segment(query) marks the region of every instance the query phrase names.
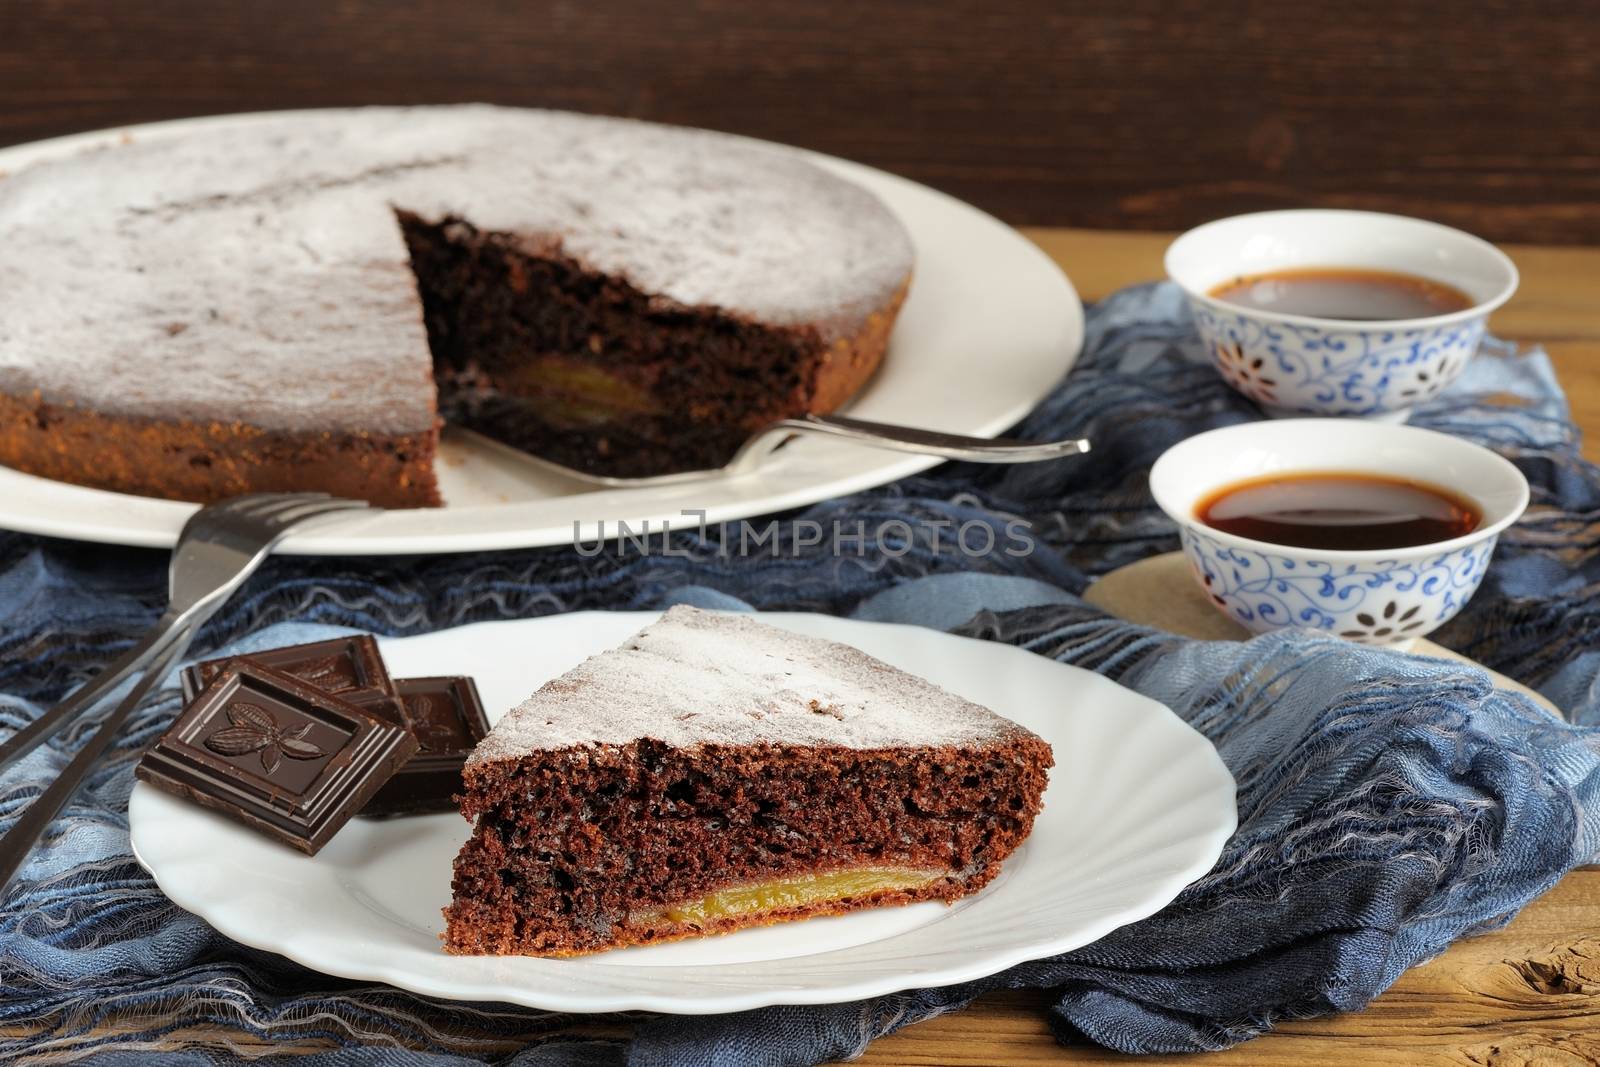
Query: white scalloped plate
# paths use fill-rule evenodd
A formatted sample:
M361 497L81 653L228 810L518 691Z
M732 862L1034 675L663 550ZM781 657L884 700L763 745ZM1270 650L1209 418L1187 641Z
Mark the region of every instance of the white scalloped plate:
M735 1011L776 1004L830 1003L981 978L1014 964L1077 948L1159 909L1213 865L1235 825L1235 785L1212 745L1163 706L1098 676L1007 645L956 637L928 629L803 614L767 614L765 620L792 630L844 641L1011 717L1050 741L1057 761L1033 834L986 890L952 906L922 903L573 959L446 956L438 943L453 857L469 830L455 814L386 821L352 820L316 858L306 857L205 810L138 783L129 804L134 853L173 900L237 941L281 954L320 971L452 999L503 1001L559 1011L592 1012L640 1009L689 1014ZM491 715L513 704L538 685L655 619L655 613L584 613L540 619L480 624L381 644L394 675L474 674Z
M912 236L917 256L913 286L895 327L885 364L847 408L852 416L990 438L1022 419L1070 369L1082 345L1082 306L1069 280L1038 247L998 220L945 194L873 168L813 153L805 157L870 189L900 217ZM601 524L615 537L618 521L657 535L666 528L710 523L782 511L879 485L928 469L940 460L855 447L822 437L795 440L754 473L681 485L602 491L516 459L447 430L437 466L446 507L391 511L331 529L290 536L276 551L293 554L402 554L485 550L570 543L577 527L584 541L594 540ZM195 505L109 492L38 478L0 465L0 528L92 541L169 548ZM180 120L91 133L0 149L0 173L125 137L153 140L222 124L250 123L294 113L281 112Z

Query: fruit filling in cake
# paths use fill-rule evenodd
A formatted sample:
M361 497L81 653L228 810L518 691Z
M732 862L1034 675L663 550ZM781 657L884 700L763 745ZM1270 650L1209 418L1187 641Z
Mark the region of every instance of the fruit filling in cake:
M679 607L613 650L589 659L509 712L473 754L465 770L462 810L476 827L457 859L445 940L449 952L569 955L689 937L879 905L955 900L987 885L1032 828L1053 758L1045 741L1001 716L844 645L773 628L749 617Z
M821 873L810 873L727 887L702 897L641 912L640 920L704 926L724 921L856 900L868 901L886 894L916 891L946 877L948 872L936 868L866 866Z
M594 271L561 251L560 242L482 231L463 218L430 223L407 211L398 212L423 303L442 418L533 454L594 473L628 477L723 466L752 434L773 422L818 407L819 387L845 373L857 386L881 349L882 336L851 337L832 350L809 324L768 324L714 307L691 308L664 302L617 277ZM882 323L885 331L900 298L898 293ZM838 401L821 397L824 408Z

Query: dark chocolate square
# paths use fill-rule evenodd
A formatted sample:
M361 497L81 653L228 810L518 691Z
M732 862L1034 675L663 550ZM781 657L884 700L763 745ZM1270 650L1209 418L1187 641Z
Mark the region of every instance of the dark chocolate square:
M246 659L299 679L360 706L367 706L394 700L397 695L374 638L369 635L356 635L250 653L240 657L226 657L198 662L185 669L181 676L184 698L188 703L234 659Z
M135 772L143 780L239 821L313 856L416 753L418 742L405 727L280 671L240 657L222 667L142 759Z
M490 729L475 683L469 676L400 679L395 682L404 710L406 723L420 744L418 754L389 781L360 813L365 817L450 811L455 810L454 796L462 790L462 770L468 756Z

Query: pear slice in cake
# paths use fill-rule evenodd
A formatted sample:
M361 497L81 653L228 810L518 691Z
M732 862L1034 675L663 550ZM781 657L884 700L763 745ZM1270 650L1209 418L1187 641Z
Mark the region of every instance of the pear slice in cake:
M1031 830L1053 760L1048 744L1022 726L843 644L777 629L750 616L676 607L616 648L595 656L540 689L501 719L465 765L462 811L476 826L455 862L453 903L446 909L446 951L458 954L574 955L885 905L961 898L985 886Z

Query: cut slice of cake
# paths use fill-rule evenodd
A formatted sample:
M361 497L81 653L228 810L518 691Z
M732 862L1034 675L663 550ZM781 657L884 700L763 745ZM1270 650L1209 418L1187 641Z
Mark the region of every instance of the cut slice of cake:
M1053 760L1047 743L1021 726L847 645L788 632L744 616L677 607L612 651L597 655L538 690L499 722L465 765L462 810L476 828L455 862L453 903L446 909L446 951L458 954L571 955L708 934L867 907L927 900L953 901L985 886L1031 830Z

